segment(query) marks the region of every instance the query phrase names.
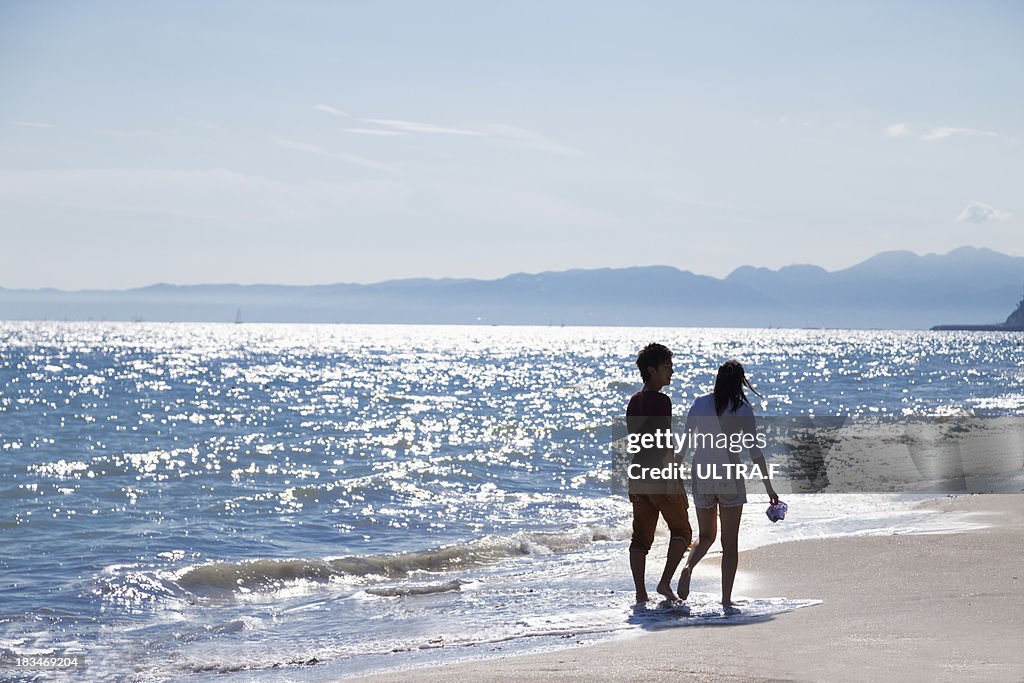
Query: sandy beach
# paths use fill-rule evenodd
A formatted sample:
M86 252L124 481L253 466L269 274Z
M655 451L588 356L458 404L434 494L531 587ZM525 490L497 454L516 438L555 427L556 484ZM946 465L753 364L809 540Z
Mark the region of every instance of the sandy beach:
M954 496L924 504L945 512L964 514L985 528L963 533L810 540L763 547L741 554L735 594L752 598L780 596L796 599L819 599L824 602L754 623L717 626L689 626L632 634L604 643L542 653L387 673L360 679L368 681L529 680L676 680L699 681L740 680L848 681L879 680L940 681L1024 681L1024 494ZM718 575L717 558L709 557L697 570L707 576Z

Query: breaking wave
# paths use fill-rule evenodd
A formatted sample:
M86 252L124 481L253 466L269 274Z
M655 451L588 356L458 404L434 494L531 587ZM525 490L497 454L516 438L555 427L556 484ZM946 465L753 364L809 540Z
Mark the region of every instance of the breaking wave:
M190 566L176 572L174 581L179 587L198 595L214 592L274 590L287 582L303 580L326 583L336 578L359 577L404 578L416 572L447 572L488 565L513 557L580 551L600 541L622 540L629 537L628 528L611 528L603 526L587 526L567 531L539 532L521 532L508 537L491 536L462 545L452 545L428 550L400 553L318 559L260 559L238 562L219 562ZM418 594L411 588L409 594Z

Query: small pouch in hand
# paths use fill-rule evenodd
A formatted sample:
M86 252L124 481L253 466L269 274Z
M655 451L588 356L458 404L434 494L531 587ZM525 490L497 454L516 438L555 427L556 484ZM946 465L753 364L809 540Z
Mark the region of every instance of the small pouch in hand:
M781 501L770 505L766 510L766 514L773 523L784 519L788 509L787 504Z

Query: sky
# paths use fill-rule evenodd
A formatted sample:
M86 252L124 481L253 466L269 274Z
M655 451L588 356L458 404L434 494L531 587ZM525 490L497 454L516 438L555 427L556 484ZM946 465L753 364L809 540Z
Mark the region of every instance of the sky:
M498 277L517 272L661 264L720 277L745 264L775 268L799 262L841 269L887 249L943 253L966 244L1024 256L1024 4L1017 2L452 2L445 0L397 2L0 2L0 288L119 289L153 284L370 282L407 277Z

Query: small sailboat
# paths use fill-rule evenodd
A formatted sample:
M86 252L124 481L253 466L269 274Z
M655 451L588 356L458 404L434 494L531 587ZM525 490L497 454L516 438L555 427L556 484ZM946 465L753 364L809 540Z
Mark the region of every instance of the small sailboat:
M241 309L239 308L236 313L235 320L234 319L235 324L239 324L243 322L242 317Z

